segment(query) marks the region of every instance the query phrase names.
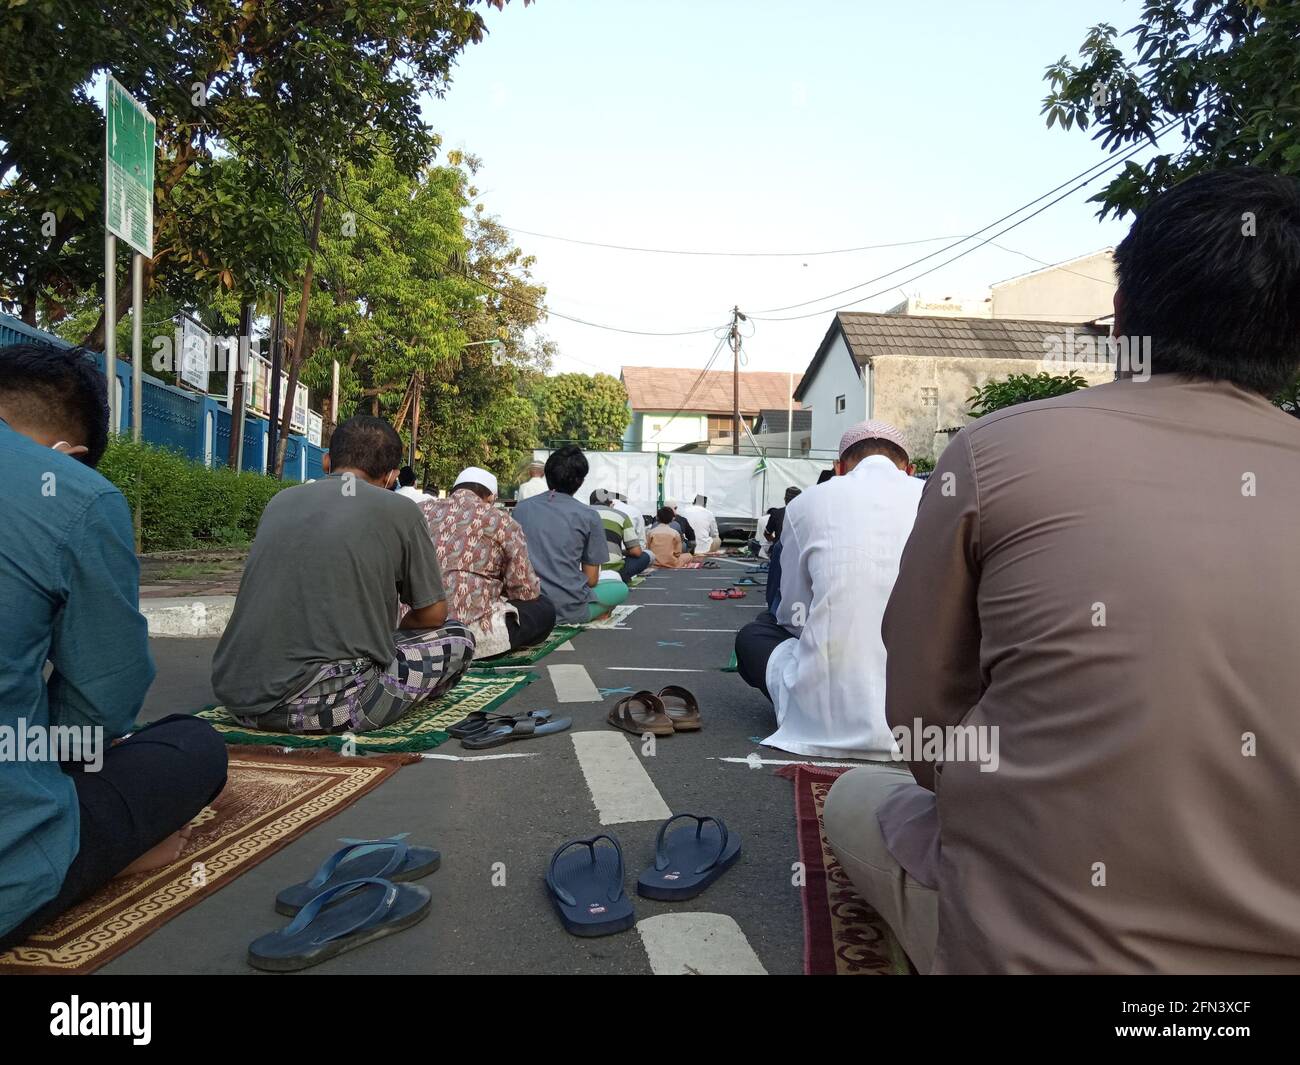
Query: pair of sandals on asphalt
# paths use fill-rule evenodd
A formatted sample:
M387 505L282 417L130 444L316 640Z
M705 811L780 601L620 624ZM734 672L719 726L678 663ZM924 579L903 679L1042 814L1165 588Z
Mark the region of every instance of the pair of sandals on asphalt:
M442 860L439 852L427 847L407 845L404 834L374 840L340 839L344 846L324 861L311 879L284 889L276 897L275 910L294 919L283 928L259 937L249 945L247 960L254 968L277 973L309 968L355 948L413 926L430 913L431 897L429 890L412 882L436 872Z
M712 600L740 599L745 598L747 593L741 588L734 585L730 588L714 588L708 592L708 597Z
M632 903L624 891L624 861L621 843L613 834L600 834L590 838L569 840L554 852L544 881L564 927L575 936L592 937L617 933L634 925L636 918ZM741 853L740 835L728 830L721 818L684 813L675 815L661 824L656 838L654 863L640 874L636 889L639 896L660 901L682 901L699 895L735 863ZM684 819L694 820L695 826L683 825L669 832L670 826Z
M656 694L644 689L622 699L609 710L607 720L610 725L638 736L648 733L658 736L672 735L676 732L699 731L702 727L701 711L695 696L682 686L668 685Z
M572 718L552 720L550 710L538 710L525 714L498 714L481 711L473 711L460 721L446 729L449 735L460 740L463 749L474 750L487 749L515 741L557 733L569 729L572 723Z

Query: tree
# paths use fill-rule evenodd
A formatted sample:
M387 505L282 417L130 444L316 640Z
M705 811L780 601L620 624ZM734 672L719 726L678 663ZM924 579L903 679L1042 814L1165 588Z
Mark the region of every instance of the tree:
M992 380L976 388L968 399L968 416L978 419L993 412L1016 404L1063 395L1087 387L1087 380L1075 372L1064 375L1053 375L1047 372L1013 374L1002 380Z
M607 374L568 373L539 379L532 387L532 397L538 411L538 430L542 445L551 448L571 441L596 450L617 450L621 448L623 435L631 419L626 390L621 381Z
M1296 0L1144 0L1141 21L1123 35L1131 40L1131 50L1122 49L1116 27L1102 23L1090 29L1075 61L1064 56L1048 68L1045 77L1051 88L1042 105L1048 126L1094 128L1093 136L1108 153L1141 143L1155 144L1156 133L1170 122L1181 138L1182 146L1157 152L1144 165L1130 160L1092 201L1100 204L1099 216L1122 216L1139 209L1161 191L1202 170L1251 164L1300 175L1300 46L1300 2Z
M277 0L223 0L199 5L183 0L11 0L0 15L0 54L24 59L0 66L0 301L34 323L40 311L57 320L62 302L97 283L102 261L103 116L89 91L96 75L111 71L159 120L154 255L146 265L147 290L157 285L254 292L271 280L288 287L305 259L302 235L294 231L295 205L301 205L340 166L369 164L381 143L399 171L412 176L431 159L438 140L421 118L421 96L445 91L456 56L486 32L474 0L366 0L319 0L306 7ZM130 284L119 284L119 311L129 306ZM102 342L102 321L84 339L94 346ZM506 0L480 0L499 9Z

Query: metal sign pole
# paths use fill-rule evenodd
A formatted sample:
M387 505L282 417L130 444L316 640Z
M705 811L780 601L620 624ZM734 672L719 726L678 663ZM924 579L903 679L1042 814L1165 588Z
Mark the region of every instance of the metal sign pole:
M121 417L117 402L115 365L116 317L116 237L106 229L104 251L105 278L104 289L104 367L107 383L108 407L108 426L110 435L118 434L121 424Z

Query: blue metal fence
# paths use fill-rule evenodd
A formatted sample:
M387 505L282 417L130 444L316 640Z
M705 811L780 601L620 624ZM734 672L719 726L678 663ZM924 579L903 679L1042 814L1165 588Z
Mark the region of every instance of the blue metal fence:
M216 399L172 386L146 373L142 377L142 438L148 443L179 452L192 461L212 467L225 466L229 453L231 412ZM306 480L323 476L321 460L325 450L297 434L291 434L286 448L285 479ZM267 452L268 424L265 418L246 413L243 428L244 443L242 469L265 474L269 459ZM65 348L74 346L53 334L29 326L14 317L0 313L0 345L36 340ZM116 359L115 376L119 432L130 432L131 364ZM104 364L103 353L91 353L102 372Z

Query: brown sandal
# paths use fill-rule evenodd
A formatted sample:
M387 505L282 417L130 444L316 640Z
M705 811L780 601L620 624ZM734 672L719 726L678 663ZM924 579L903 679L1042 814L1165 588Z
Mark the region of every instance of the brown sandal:
M675 731L694 731L702 728L701 713L697 700L689 690L677 685L671 685L665 687L657 694L666 714L671 721Z
M653 692L641 691L619 701L609 712L607 718L608 723L619 729L637 735L649 733L659 736L671 735L675 731L673 721L666 712L662 701Z

